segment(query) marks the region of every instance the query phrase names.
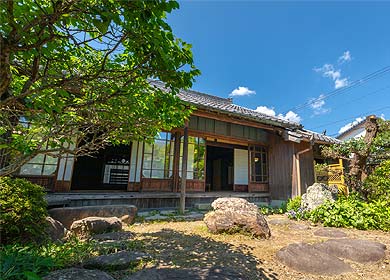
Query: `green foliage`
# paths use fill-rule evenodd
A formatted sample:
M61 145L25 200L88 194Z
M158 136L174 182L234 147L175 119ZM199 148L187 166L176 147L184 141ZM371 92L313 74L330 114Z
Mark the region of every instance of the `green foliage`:
M264 206L260 206L259 209L261 214L266 215L280 214L284 214L286 211L286 203L283 203L280 207Z
M390 201L375 201L368 203L355 194L353 194L348 197L341 196L338 200L332 203L328 201L310 212L308 217L313 223L321 222L324 226L339 227L347 227L365 230L370 229L378 229L386 231L390 231Z
M373 173L369 176L367 178L364 182L363 187L363 191L368 193L367 197L370 201L375 200L390 201L390 160L382 162L380 166L375 169Z
M292 199L289 199L287 203L287 208L286 206L287 211L294 210L294 211L298 211L301 207L302 198L301 196L297 196Z
M30 244L25 246L17 244L9 245L1 247L0 257L1 261L0 274L4 280L29 279L39 279L52 270L78 265L83 261L91 257L106 254L114 253L123 250L128 250L141 249L142 245L138 242L134 241L130 241L119 244L100 244L93 241L81 242L76 239L73 239L63 244L50 243L39 246Z
M17 241L22 242L33 240L41 240L44 233L46 223L45 218L47 215L46 204L43 187L40 186L23 179L14 179L7 177L0 177L0 214L1 212L0 225L1 243L8 243Z
M159 0L153 1L113 1L109 0L95 1L85 0L75 1L21 0L16 1L0 1L0 33L1 39L0 100L0 149L6 149L10 163L0 171L0 175L8 175L44 149L52 154L70 152L77 154L86 154L110 143L119 144L141 139L150 142L159 131L182 126L191 111L175 96L179 89L191 87L195 77L201 72L195 67L191 50L191 45L176 37L166 21L167 14L180 7L176 1ZM150 84L150 80L160 80L165 86ZM29 122L29 126L18 122L22 117ZM67 151L69 145L76 146L75 151Z

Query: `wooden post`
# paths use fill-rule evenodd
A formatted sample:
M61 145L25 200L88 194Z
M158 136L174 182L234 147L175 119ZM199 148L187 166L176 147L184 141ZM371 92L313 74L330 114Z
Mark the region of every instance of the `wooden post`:
M180 208L179 210L180 214L184 214L185 208L186 185L187 173L187 169L188 149L188 123L186 123L184 128L183 145L182 169L181 185L180 200Z

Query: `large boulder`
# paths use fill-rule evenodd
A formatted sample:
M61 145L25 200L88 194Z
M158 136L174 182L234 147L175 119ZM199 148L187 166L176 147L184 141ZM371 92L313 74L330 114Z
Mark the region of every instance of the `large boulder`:
M133 222L136 216L137 212L137 208L132 205L103 205L101 206L92 206L74 207L54 208L49 210L49 215L56 220L60 221L65 227L69 229L73 222L88 217L117 217L121 219L123 223L129 224Z
M308 187L307 191L302 197L301 207L302 209L310 211L314 209L323 204L327 200L332 202L336 200L337 196L338 190L336 186L329 186L325 184L321 183L314 183L313 185Z
M235 270L235 268L229 267L209 267L203 268L197 267L189 268L167 267L153 267L144 269L125 278L122 280L177 280L198 280L202 279L207 280L243 280L252 279Z
M372 241L367 240L355 239L331 239L324 242L312 245L317 249L332 256L342 258L361 263L377 262L385 257L385 253L386 247L384 244Z
M289 267L300 272L323 275L336 275L352 271L351 266L338 258L330 255L320 250L309 244L303 243L297 243L295 244L291 244L283 248L276 253L276 257L284 264Z
M50 217L46 217L46 220L47 226L45 230L45 231L48 236L50 240L55 241L61 241L66 237L67 231L67 230L62 223L56 220L49 216Z
M76 268L68 268L66 269L65 269L54 271L50 273L45 277L42 279L47 280L115 280L114 278L105 272L97 270L92 270Z
M206 214L204 220L209 230L214 233L229 232L245 231L256 237L265 238L269 238L271 234L267 222L264 217L259 211L258 207L254 204L250 203L246 200L241 198L218 198L211 205L214 210Z
M72 233L79 237L87 237L96 234L107 232L118 231L122 230L122 223L120 219L116 217L111 217L107 218L101 217L89 217L73 222L70 229Z
M128 269L137 266L141 262L145 260L150 259L150 255L145 253L129 251L121 251L116 253L105 255L94 257L85 261L83 264L83 267L88 268L93 268L111 270L117 270Z

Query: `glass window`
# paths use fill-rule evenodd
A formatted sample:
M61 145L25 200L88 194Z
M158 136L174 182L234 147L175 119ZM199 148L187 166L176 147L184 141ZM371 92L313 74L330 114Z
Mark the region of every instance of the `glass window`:
M42 154L39 154L32 159L21 167L19 173L21 175L39 175L37 176L46 175L54 175L56 171L57 167L58 158L57 158Z
M143 169L142 173L144 178L155 178L159 179L170 178L173 173L174 136L169 133L162 132L157 135L153 144L145 143L144 153L143 157Z
M194 137L188 136L188 147L187 170L187 179L204 180L205 176L204 172L205 164L205 153L206 149L205 142L203 138ZM182 174L182 166L183 144L183 138L182 136L181 141L180 157L179 176L183 175Z
M268 162L267 151L265 147L257 146L252 146L251 148L250 146L251 174L251 182L258 183L268 183Z

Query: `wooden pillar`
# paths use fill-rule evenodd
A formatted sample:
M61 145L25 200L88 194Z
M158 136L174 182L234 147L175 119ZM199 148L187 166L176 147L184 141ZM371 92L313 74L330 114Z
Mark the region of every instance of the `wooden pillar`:
M182 169L181 187L180 198L180 207L179 212L184 215L185 207L186 185L187 173L187 169L188 149L188 123L186 123L184 128L183 145Z
M172 191L174 192L178 192L179 190L179 179L180 159L180 146L181 138L180 140L181 135L179 131L175 133L174 152L173 171L173 186Z

